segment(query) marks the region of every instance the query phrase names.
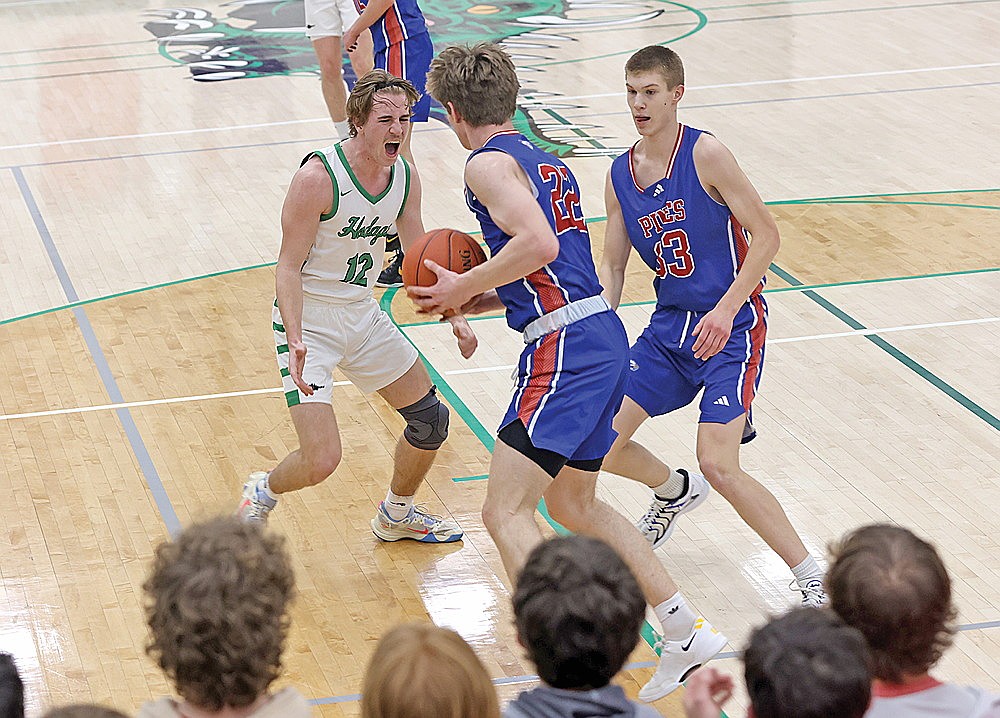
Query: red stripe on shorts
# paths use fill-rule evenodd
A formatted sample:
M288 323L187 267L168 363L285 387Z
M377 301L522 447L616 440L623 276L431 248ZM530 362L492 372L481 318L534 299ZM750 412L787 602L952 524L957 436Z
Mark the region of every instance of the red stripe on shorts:
M758 295L751 296L750 300L753 304L757 319L750 331L751 351L750 358L745 372L742 390L742 406L749 411L756 392L756 382L759 374L766 334L765 313L762 298Z
M521 396L518 408L518 416L524 425L528 426L536 409L544 396L550 391L552 382L554 378L560 338L563 330L559 330L548 334L544 336L538 348L533 352L531 372L528 378L528 384Z

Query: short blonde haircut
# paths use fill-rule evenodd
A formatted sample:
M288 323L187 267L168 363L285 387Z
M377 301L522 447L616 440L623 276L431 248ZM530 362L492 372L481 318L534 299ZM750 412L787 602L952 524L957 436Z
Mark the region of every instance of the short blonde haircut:
M386 91L404 94L407 100L407 104L411 107L420 99L420 95L412 84L407 80L398 78L381 69L374 69L357 80L347 100L346 107L351 137L356 137L358 127L364 125L372 111L376 93Z
M642 48L631 56L625 66L625 73L657 72L667 81L668 90L685 83L685 75L682 61L677 53L666 47L658 45L653 45Z
M514 64L509 55L497 45L492 43L480 43L473 46L454 45L446 48L432 61L427 78L428 92L445 108L450 101L465 121L474 127L504 124L514 116L519 85Z
M361 718L499 718L500 714L496 691L482 663L464 639L453 631L423 622L398 625L383 635L368 665L363 682L361 704Z

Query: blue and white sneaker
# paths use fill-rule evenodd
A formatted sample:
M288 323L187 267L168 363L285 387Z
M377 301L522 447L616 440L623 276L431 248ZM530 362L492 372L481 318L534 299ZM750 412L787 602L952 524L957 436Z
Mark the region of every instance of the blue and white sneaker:
M384 503L380 503L377 510L376 517L371 520L372 531L380 540L389 542L407 539L428 543L448 543L460 540L464 533L455 522L426 512L421 506L413 506L408 516L398 522L391 519L384 509Z
M277 501L258 491L258 484L268 477L267 472L255 472L250 474L243 487L242 500L236 512L236 516L245 523L252 523L265 524L269 513L276 505Z

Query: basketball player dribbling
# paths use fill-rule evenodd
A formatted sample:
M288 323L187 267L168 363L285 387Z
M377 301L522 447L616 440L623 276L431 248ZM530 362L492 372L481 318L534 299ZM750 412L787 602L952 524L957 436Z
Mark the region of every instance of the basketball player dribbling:
M413 499L448 432L449 411L437 396L428 373L415 350L376 302L372 291L374 263L382 256L386 239L398 233L405 246L422 234L420 177L400 155L400 145L409 131L409 115L418 94L410 83L376 69L359 80L347 100L347 115L354 131L349 139L307 155L293 178L282 211L282 240L276 271L276 299L273 316L277 358L287 401L300 446L268 473L254 472L245 484L238 515L246 521L264 522L281 494L318 484L332 473L342 457L341 439L332 405L332 371L337 366L363 393L378 392L405 420L407 425L395 448L393 477L385 500L379 504L370 527L382 541L409 539L430 543L459 541L463 531L452 521L432 515L414 505ZM449 318L463 354L469 357L476 347L476 337L462 316Z
M543 539L533 514L543 496L551 516L572 531L602 539L615 548L635 574L662 627L664 636L659 666L638 697L651 702L673 691L689 671L722 650L727 640L691 610L648 543L628 521L595 496L596 479L604 457L615 437L610 423L621 400L627 366L627 338L621 322L601 295L575 177L561 160L534 147L512 124L519 84L511 58L496 45L482 44L471 47L453 46L442 51L432 63L428 79L429 91L448 112L449 121L464 147L472 151L465 168L466 200L479 221L492 258L461 275L425 262L439 277L432 287L409 287L409 294L423 311L440 314L450 309L472 311L505 308L508 324L523 335L526 346L520 357L514 395L499 430L491 463L483 520L499 550L509 578L514 582L530 551Z
M626 264L633 247L655 274L657 304L648 326L630 350L631 365L622 406L613 423L618 435L605 463L605 470L642 482L654 489L654 501L638 525L655 549L669 538L677 516L702 504L712 484L791 569L804 606L819 606L826 602L821 568L807 550L774 495L740 468L739 455L763 364L768 307L762 295L764 273L778 250L779 236L775 221L728 149L711 134L678 123L677 106L684 93L683 65L672 49L651 45L636 52L625 66L627 96L640 141L613 162L605 188L607 227L600 274L605 296L615 308L620 302ZM704 386L696 451L702 474L668 467L631 437L645 420L688 405Z

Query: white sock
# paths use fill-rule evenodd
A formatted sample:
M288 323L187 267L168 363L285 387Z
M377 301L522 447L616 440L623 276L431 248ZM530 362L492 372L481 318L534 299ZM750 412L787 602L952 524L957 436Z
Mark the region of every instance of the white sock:
M793 574L798 584L803 585L813 580L823 580L824 572L810 553L801 563L796 566L791 568Z
M345 140L349 138L350 134L349 124L348 120L343 120L345 121L334 122L335 128L337 131L338 135L341 140Z
M682 640L691 635L697 617L687 604L682 594L678 591L673 596L654 607L654 613L661 624L664 639L672 641Z
M413 496L400 496L393 493L390 489L387 493L384 503L385 510L389 517L394 521L400 521L407 517L413 505Z
M653 488L654 493L658 499L662 500L671 501L678 499L688 490L688 480L675 469L671 469L667 480L661 484Z

